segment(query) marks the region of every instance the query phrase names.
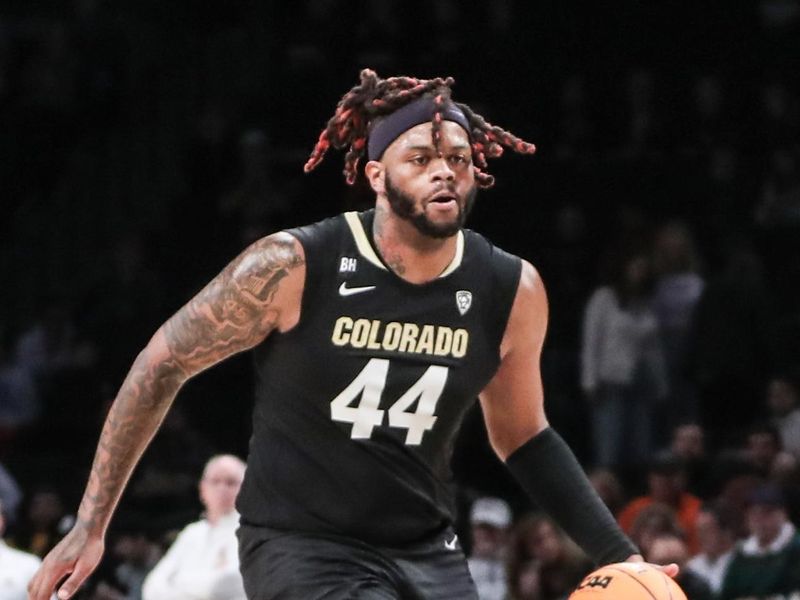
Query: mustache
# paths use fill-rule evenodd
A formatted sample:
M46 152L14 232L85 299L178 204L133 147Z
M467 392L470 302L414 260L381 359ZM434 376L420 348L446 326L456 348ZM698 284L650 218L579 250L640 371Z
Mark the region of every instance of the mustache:
M465 196L459 193L456 189L456 185L453 183L449 184L441 185L432 190L428 195L427 193L426 199L428 200L441 193L444 192L451 194L460 200Z

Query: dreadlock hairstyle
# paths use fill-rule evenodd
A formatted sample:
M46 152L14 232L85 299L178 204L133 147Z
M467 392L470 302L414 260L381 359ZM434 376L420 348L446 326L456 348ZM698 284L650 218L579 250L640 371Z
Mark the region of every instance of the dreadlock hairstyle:
M435 107L432 119L432 135L434 147L439 149L441 138L441 125L444 109L450 102L451 87L455 80L451 77L426 80L403 76L381 79L372 69L363 69L360 74L360 84L355 86L341 98L334 114L320 134L319 138L304 168L306 174L317 167L331 146L340 150L347 149L344 172L346 182L351 185L355 182L359 162L365 153L370 127L373 122L426 95L433 97ZM503 154L504 146L522 154L534 154L535 146L498 127L491 124L465 104L451 102L462 111L468 122L476 181L479 188L491 188L495 178L487 172L487 158L496 158Z

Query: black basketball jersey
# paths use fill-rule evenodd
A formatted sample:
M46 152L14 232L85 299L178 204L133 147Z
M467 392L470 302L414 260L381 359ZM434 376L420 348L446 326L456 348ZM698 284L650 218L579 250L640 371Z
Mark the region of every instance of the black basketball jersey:
M453 439L464 414L499 367L499 348L519 282L521 260L498 249L480 235L466 229L458 234L455 259L437 279L417 286L400 278L380 260L371 236L374 211L348 213L288 232L301 242L306 256L306 276L299 323L287 333L273 332L255 351L257 386L248 468L237 505L245 522L280 530L340 534L387 547L419 540L450 524L449 462Z

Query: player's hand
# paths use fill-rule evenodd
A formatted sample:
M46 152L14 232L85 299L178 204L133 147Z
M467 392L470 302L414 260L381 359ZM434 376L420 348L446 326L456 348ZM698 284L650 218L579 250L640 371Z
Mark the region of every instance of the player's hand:
M82 584L98 565L104 550L104 538L90 535L86 529L78 523L44 558L42 565L28 585L28 600L49 600L58 587L57 599L64 600L71 598ZM62 584L57 586L63 580Z
M671 563L667 565L651 565L660 570L673 579L678 575L679 571L679 566L675 563ZM626 562L645 562L644 558L640 554L636 554L629 557Z

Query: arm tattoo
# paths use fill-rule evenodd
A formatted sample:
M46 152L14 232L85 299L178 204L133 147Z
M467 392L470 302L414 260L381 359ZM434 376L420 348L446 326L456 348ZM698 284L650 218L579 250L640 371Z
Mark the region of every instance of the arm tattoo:
M184 380L174 362L170 360L160 363L154 363L146 348L137 358L124 382L106 419L95 456L85 493L78 512L78 524L91 532L103 531L136 463L155 432Z
M209 284L165 325L165 334L171 355L189 377L240 350L252 347L260 341L276 326L277 312L271 305L281 281L289 275L290 270L301 265L304 261L295 248L295 240L267 238L253 245Z
M115 400L104 425L87 486L78 514L78 525L97 535L104 532L116 504L136 464L158 428L182 384L190 377L231 355L256 345L277 326L279 311L273 303L282 281L295 269L305 264L297 241L285 234L261 239L248 248L166 323L157 334L162 336L166 347L149 344L136 359Z

